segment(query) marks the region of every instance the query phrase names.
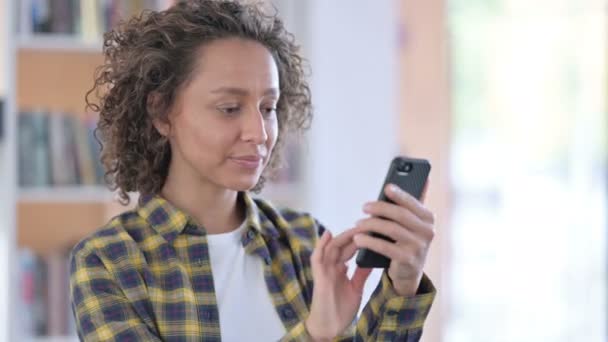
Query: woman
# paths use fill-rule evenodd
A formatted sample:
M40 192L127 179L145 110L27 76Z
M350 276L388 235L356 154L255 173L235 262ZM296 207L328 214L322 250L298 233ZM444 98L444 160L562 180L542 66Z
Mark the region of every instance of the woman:
M71 260L71 283L72 306L81 340L162 341L321 341L338 339L364 341L418 341L435 292L422 270L434 230L434 215L414 198L398 191L386 191L396 204L369 202L364 211L371 216L335 238L313 216L288 209L278 209L262 199L253 199L248 192L261 189L265 179L280 163L280 148L288 132L305 129L311 118L310 92L303 71L303 63L292 38L278 18L264 14L257 6L232 2L203 0L182 2L165 11L144 13L104 35L105 64L99 69L92 93L100 94L99 102L87 101L91 109L99 113L98 133L103 144L102 158L110 187L128 201L127 192L140 192L139 206L112 219L107 225L75 246ZM393 259L358 321L354 321L370 269L357 269L351 279L347 278L345 262L360 248L369 248ZM369 232L378 232L395 239L395 244L369 236Z

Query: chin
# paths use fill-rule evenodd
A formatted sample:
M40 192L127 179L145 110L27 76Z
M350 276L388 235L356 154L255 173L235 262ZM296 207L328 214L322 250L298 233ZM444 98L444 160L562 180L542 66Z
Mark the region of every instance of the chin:
M226 184L228 188L232 189L236 191L247 191L253 188L258 183L259 177L255 177L247 178L244 177L240 179L236 179Z

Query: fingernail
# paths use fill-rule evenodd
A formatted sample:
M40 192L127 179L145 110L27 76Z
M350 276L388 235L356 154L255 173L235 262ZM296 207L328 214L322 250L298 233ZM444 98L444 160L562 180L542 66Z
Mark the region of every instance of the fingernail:
M401 189L397 186L393 184L390 184L389 187L389 191L393 192L393 193L397 194L401 192Z
M366 213L367 212L371 210L371 205L370 203L366 203L363 207L363 209Z

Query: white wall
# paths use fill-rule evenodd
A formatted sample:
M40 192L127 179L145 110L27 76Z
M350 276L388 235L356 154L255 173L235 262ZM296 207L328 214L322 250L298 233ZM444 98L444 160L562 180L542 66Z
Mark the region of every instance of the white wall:
M6 0L0 0L0 20L4 25L0 25L0 46L5 52L6 40L6 31L8 27L4 19L6 14L5 7L8 5ZM0 80L4 80L0 82L0 98L4 97L6 92L7 84L5 80L6 70L6 53L0 53Z
M3 25L0 25L0 98L4 98L7 86L6 67L6 59L5 55L7 50L6 37L7 26L6 21L6 8L7 4L5 0L0 0L0 21ZM7 251L8 249L8 241L6 238L8 210L6 195L4 191L0 191L0 270L6 270L8 257ZM7 272L0 272L0 341L9 340L7 335L8 327L7 321L8 317L8 281ZM3 140L0 140L0 189L4 188L6 180L5 173L7 163L4 151L5 144Z
M335 234L352 227L355 221L363 217L362 207L364 202L377 199L390 160L398 153L397 129L398 125L397 93L398 89L397 1L341 0L308 0L309 6L308 36L304 38L312 69L312 90L315 115L310 136L309 191L309 210ZM379 270L368 280L364 300L369 296L379 280Z
M13 83L13 68L9 68L7 64L12 63L14 56L12 45L12 37L8 34L13 22L12 16L8 15L12 10L13 1L0 0L0 95L8 100L5 108L4 138L0 144L0 341L11 341L15 339L9 338L10 330L13 326L12 322L18 319L17 315L11 315L14 302L17 296L11 292L16 281L15 274L16 269L13 264L14 257L15 225L15 189L16 185L15 174L16 165L15 160L15 117L12 113L14 109L12 89L8 85Z

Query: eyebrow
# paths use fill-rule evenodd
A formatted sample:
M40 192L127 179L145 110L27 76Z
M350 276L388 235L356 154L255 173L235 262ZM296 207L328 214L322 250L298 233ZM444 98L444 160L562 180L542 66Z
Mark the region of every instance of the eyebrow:
M249 94L250 93L246 89L233 87L221 87L213 90L210 92L215 94L218 93L224 93L241 96L245 96ZM265 96L270 95L278 95L280 91L276 88L268 88L268 89L264 91L263 95Z

